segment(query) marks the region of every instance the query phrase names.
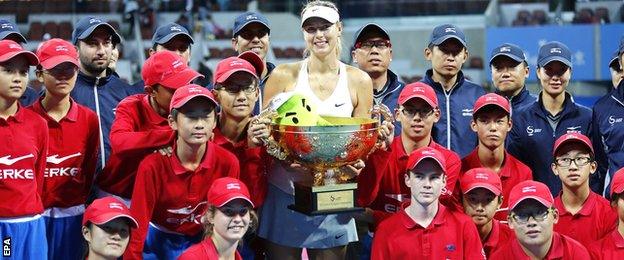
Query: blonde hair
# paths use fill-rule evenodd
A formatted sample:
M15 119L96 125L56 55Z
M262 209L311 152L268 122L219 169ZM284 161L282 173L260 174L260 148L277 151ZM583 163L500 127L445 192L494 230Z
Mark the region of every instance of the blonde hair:
M214 230L214 223L211 222L210 219L213 219L216 213L217 207L214 205L209 205L204 215L202 216L201 221L204 231L204 239L212 237ZM254 233L258 225L258 217L254 210L250 207L249 211L250 217L249 227L246 233Z
M328 7L333 9L337 12L339 13L339 11L337 7L333 2L321 0L315 0L307 3L303 8L300 14L301 18L307 9L313 7L317 6L321 6ZM341 54L342 48L342 35L338 35L337 39L336 50L336 55L339 60ZM303 53L303 57L305 58L309 57L311 53L310 49L306 46ZM336 26L340 26L342 25L341 21L337 21L339 22L336 22Z

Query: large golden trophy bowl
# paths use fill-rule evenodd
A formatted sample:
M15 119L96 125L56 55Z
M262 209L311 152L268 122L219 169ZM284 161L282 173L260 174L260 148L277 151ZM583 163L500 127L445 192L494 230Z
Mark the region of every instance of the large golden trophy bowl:
M290 163L298 163L310 170L313 177L313 182L295 182L295 204L289 206L289 208L308 215L314 215L356 211L363 210L355 205L357 185L356 176L349 171L344 171L343 166L352 164L361 159L363 160L380 145L379 136L379 130L382 118L393 120L387 107L383 105L376 105L372 110L373 118L321 117L330 124L321 126L304 126L271 124L271 137L265 143L268 153L280 160ZM267 116L271 111L265 111L261 115Z

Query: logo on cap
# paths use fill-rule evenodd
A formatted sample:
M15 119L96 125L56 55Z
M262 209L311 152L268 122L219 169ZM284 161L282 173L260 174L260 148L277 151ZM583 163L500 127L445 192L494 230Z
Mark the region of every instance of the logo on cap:
M178 68L178 67L183 65L183 62L180 60L174 60L176 61L172 62L172 67L174 68Z
M502 52L511 52L511 48L509 47L501 47L499 51Z
M451 33L456 33L456 29L452 27L447 28L445 29L445 33L449 33L453 32Z
M241 188L239 183L229 183L226 185L226 189L230 190L231 189L236 189L240 190Z
M174 25L170 27L170 30L173 31L182 31L182 29Z
M431 156L435 155L435 153L431 151L426 150L421 152L423 153L421 154L426 155L433 155Z
M63 51L65 52L70 51L65 47L67 46L56 46L55 51L59 52Z
M476 179L480 179L487 180L489 179L489 176L487 174L483 173L476 173L475 176Z
M537 190L535 186L526 186L528 187L523 187L522 189L522 193L538 192L537 191Z
M114 202L113 203L109 203L109 208L114 209L124 210L123 209L123 208L122 204Z
M484 101L497 101L497 98L495 97L493 97L489 96L491 97L486 97L486 100Z
M5 23L1 25L2 30L3 29L8 28L13 29L13 26L11 24Z
M10 44L9 47L11 49L21 49L21 46L17 44Z
M258 17L254 15L247 15L245 19L247 20L258 19Z
M230 62L229 66L232 67L236 66L240 66L244 64L243 62L236 60L234 60Z
M90 24L96 23L100 23L103 22L99 19L95 18L91 18L89 21Z
M198 92L196 93L201 93L202 91L202 90L196 87L191 87L188 89L189 93Z
M413 92L420 92L424 93L425 92L424 88L420 87L414 87L413 90Z
M550 51L550 53L562 53L562 52L561 48L551 48Z

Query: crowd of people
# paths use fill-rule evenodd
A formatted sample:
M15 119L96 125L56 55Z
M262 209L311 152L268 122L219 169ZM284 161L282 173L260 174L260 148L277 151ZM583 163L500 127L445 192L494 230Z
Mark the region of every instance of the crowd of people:
M239 55L220 60L208 87L193 84L203 76L188 66L194 38L184 27L174 23L164 24L155 31L148 59L144 62L141 81L129 86L110 69L112 52L122 39L112 26L96 17L86 17L77 22L71 39L51 39L41 43L35 54L22 48L26 40L12 23L0 20L0 195L0 235L3 240L3 256L18 259L246 259L300 259L304 248L309 259L617 259L624 256L624 93L623 80L624 39L609 64L614 88L590 109L576 103L566 89L572 77L573 65L570 51L564 43L553 41L539 47L537 68L529 68L523 49L509 42L492 49L489 62L496 93L490 93L464 77L461 68L469 56L468 43L460 27L446 23L435 27L422 54L432 64L422 81L405 84L388 68L392 60L392 44L387 29L370 22L356 32L351 52L355 67L340 62L343 28L337 7L329 1L310 1L301 12L301 29L306 45L305 60L277 65L267 62L271 30L268 19L258 12L247 12L234 19L232 47ZM357 176L357 203L364 211L309 216L287 208L294 203L293 183L311 180L310 170L294 161L273 159L266 151L263 140L270 137L270 119L257 117L276 95L297 92L315 103L321 116L370 117L373 104L384 104L392 110L396 121L379 124L381 147L365 158L343 168ZM46 88L40 94L27 87L30 66L36 67L36 77ZM533 96L524 85L530 73L536 73L543 91Z

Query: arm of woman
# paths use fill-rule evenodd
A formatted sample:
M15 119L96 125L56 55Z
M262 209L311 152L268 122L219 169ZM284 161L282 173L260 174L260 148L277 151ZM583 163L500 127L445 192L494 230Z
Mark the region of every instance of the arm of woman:
M373 86L372 81L368 74L361 70L354 67L348 66L348 84L351 95L352 100L354 109L351 117L363 117L370 118L371 114L371 110L373 103Z
M299 65L299 63L290 63L277 66L271 73L266 82L262 95L263 100L262 101L263 106L262 109L265 109L268 105L271 99L278 94L283 92L290 91L295 83L296 82Z

